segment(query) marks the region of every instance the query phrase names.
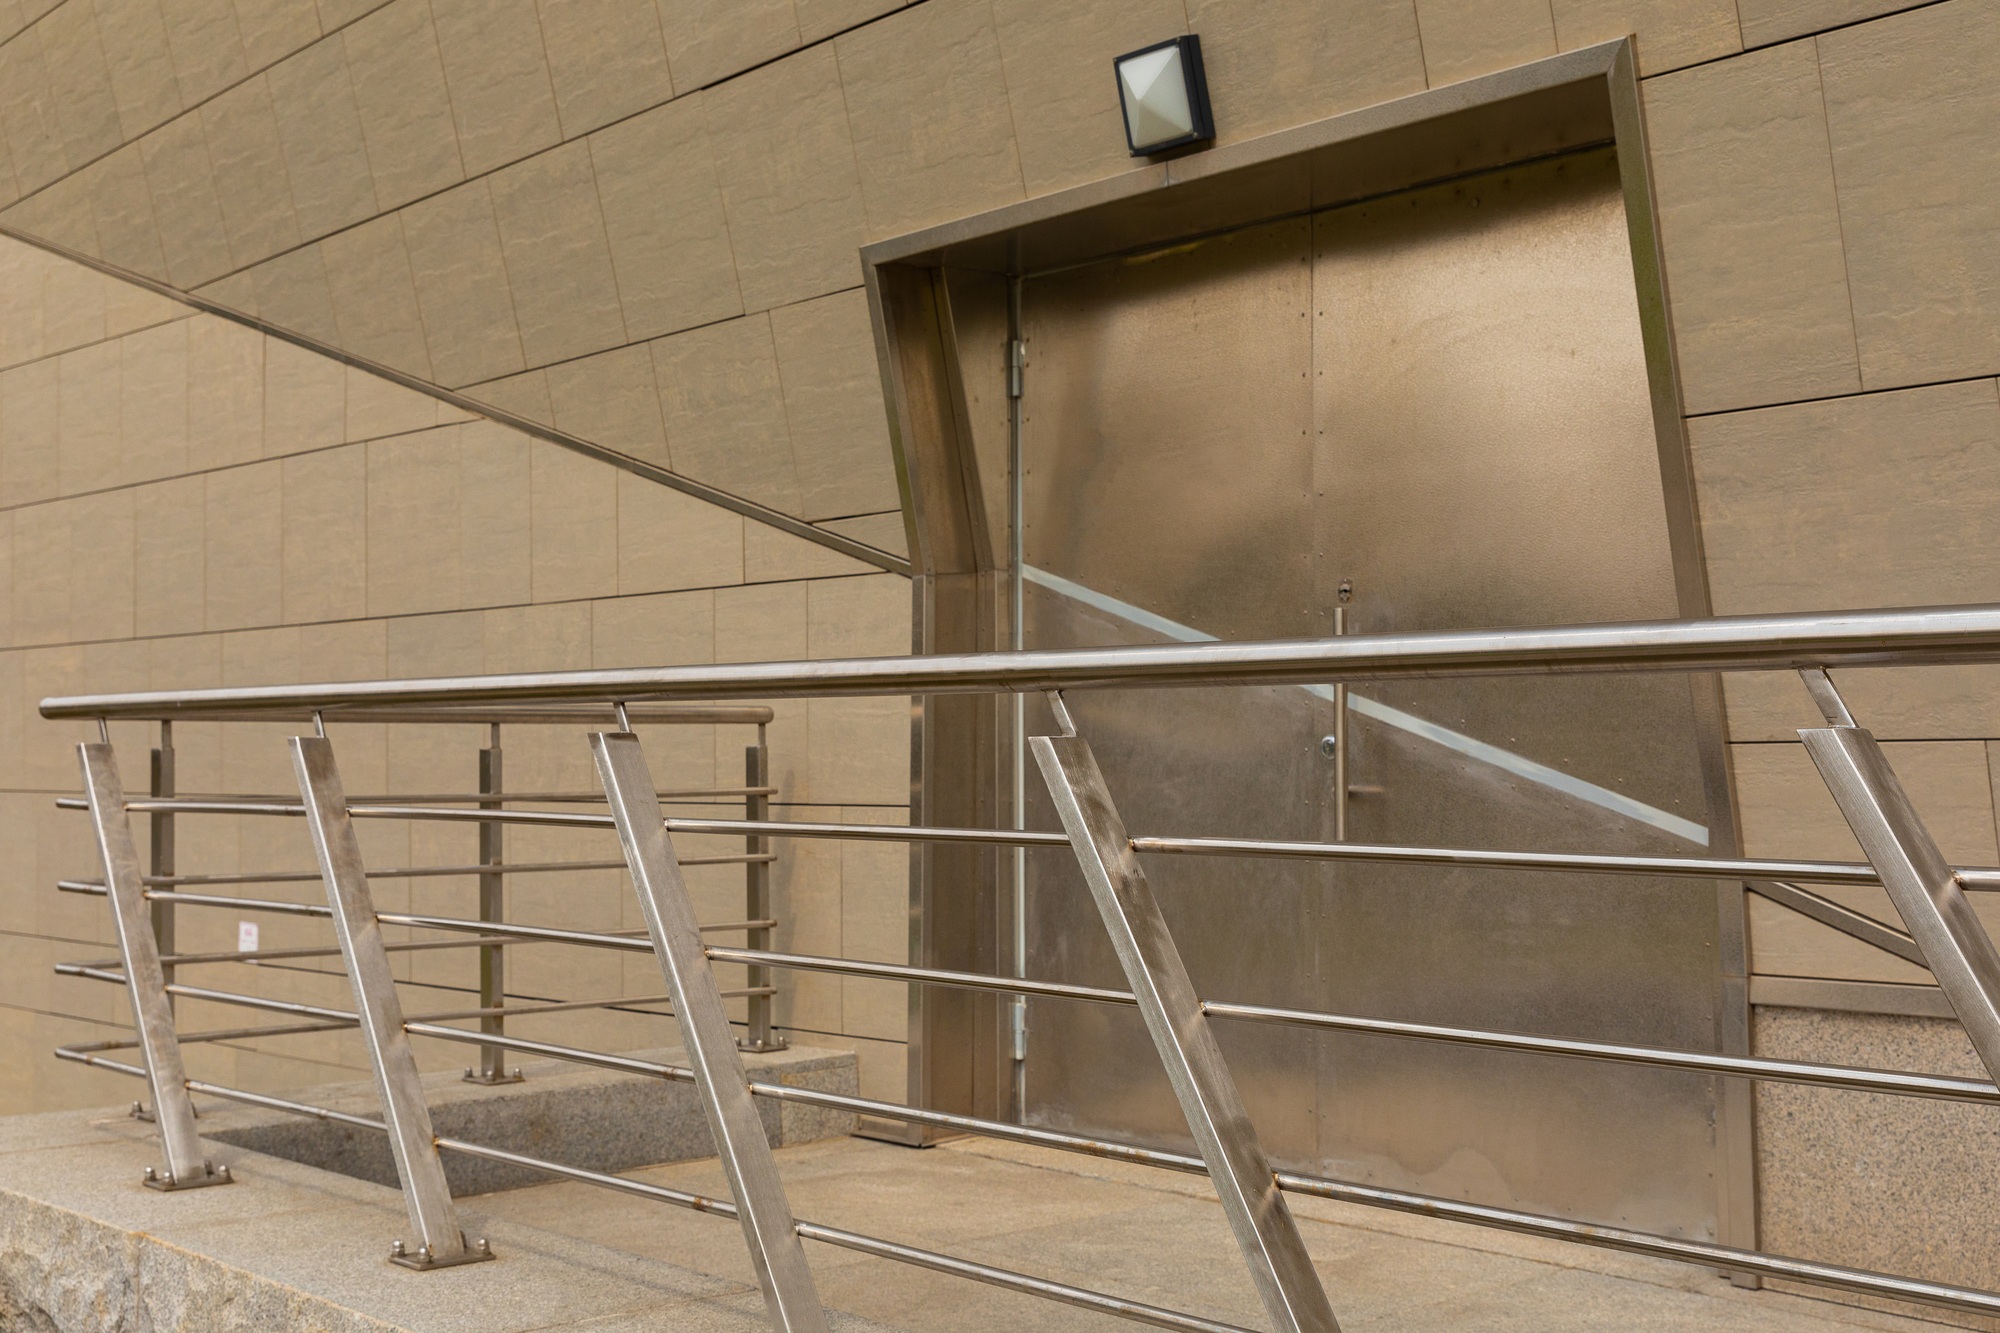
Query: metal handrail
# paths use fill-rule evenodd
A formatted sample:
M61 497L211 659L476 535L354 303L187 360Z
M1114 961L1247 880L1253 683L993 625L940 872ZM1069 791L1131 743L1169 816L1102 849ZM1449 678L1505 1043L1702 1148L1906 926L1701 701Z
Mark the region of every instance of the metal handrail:
M816 1238L1174 1328L1231 1327L792 1219L749 1097L776 1095L944 1126L1207 1173L1271 1317L1286 1328L1332 1328L1332 1318L1291 1218L1270 1187L1989 1313L2000 1313L2000 1295L1272 1170L1206 1021L1224 1018L1990 1105L2000 1102L1995 1081L1454 1027L1206 1000L1196 996L1133 854L1330 859L1421 866L1742 880L1790 884L1881 885L1910 929L1882 934L1933 971L1990 1074L2000 1075L2000 959L1960 891L2000 888L2000 868L1950 868L1915 815L1873 737L1856 725L1824 668L2000 661L2000 605L1318 639L517 674L46 698L49 718L312 721L317 734L290 742L303 798L121 795L109 740L82 746L88 800L96 828L107 880L64 886L107 893L120 924L122 965L58 969L159 998L140 1017L143 1070L71 1047L62 1056L150 1078L156 1099L179 1097L174 1128L160 1117L172 1186L195 1154L190 1089L388 1131L425 1266L471 1261L435 1159L441 1147L740 1217L773 1319L785 1328L823 1328L797 1238ZM1581 854L1129 835L1060 694L1070 690L1799 668L1828 725L1801 734L1869 862ZM375 922L463 933L497 958L500 943L539 941L652 953L662 968L693 1068L671 1072L697 1084L736 1202L724 1203L432 1135L408 1042L411 1035L637 1070L646 1062L403 1017ZM756 996L771 968L1139 1007L1201 1154L1172 1154L832 1094L768 1093L743 1073L711 967L717 962L748 966ZM744 861L763 871L765 838L808 837L1067 849L1075 855L1131 988L1127 990L774 951L755 936L770 923L753 908L749 948L705 946L679 871L685 864L662 833L746 838ZM791 822L763 817L768 781L754 756L742 793L754 804L741 821L667 817L632 728L654 720L721 720L735 701L778 698L1048 691L1061 735L1030 740L1064 829L1059 832ZM648 923L646 937L374 910L352 819L437 820L616 832ZM354 800L343 796L327 724L418 720L612 722L590 738L609 813L503 809L496 764L478 796ZM355 1022L368 1042L387 1113L380 1123L184 1078L164 996L181 995L316 1020ZM359 1005L355 1013L192 986L160 977L161 962L231 961L134 945L132 921L149 900L331 917ZM179 892L160 886L202 878L138 874L126 814L300 816L309 824L331 908ZM497 856L472 873L504 874Z
M1456 677L1641 672L1733 671L2000 661L2000 604L1887 611L1850 611L1536 628L1429 632L1283 641L1188 643L1129 647L552 672L51 697L40 706L47 718L173 719L210 714L342 718L339 710L430 705L494 706L529 701L710 701L769 698L1048 691L1085 688L1295 684Z

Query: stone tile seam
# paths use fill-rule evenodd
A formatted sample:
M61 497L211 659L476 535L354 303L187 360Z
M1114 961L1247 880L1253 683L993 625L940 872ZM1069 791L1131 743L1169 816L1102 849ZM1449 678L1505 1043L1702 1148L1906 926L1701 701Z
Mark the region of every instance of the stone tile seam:
M128 1032L132 1030L130 1025L88 1016L51 1011L0 1001L0 1010L11 1010L16 1012L33 1014L42 1017L66 1019L86 1023L120 1032Z
M262 624L89 639L58 640L0 646L0 655L19 652L198 639L212 636L267 633L280 630L326 628L424 619L437 617L566 606L593 606L597 603L669 595L828 582L846 579L879 577L884 571L868 573L842 573L605 595L432 610L396 612L320 621L281 621Z
M224 305L209 298L124 269L105 260L19 230L0 220L0 234L36 247L80 265L292 345L528 435L590 457L728 511L891 573L909 576L914 568L909 560L851 538L816 527L811 521L770 508L689 476L666 469L474 399L401 370L372 361Z
M452 429L473 423L449 422L384 433L360 439L314 446L289 452L125 482L0 506L0 515L9 515L74 500L100 497L185 480L238 471L267 464L314 457L343 449L396 440L433 431ZM302 624L339 622L287 622ZM172 637L153 635L147 638Z
M3 207L9 209L42 193L75 175L92 167L188 115L197 115L207 106L243 86L266 75L273 69L323 41L337 35L398 0L381 0L372 7L330 30L323 30L318 37L229 83L171 116L36 188L19 196ZM63 7L79 0L59 0L46 13L7 38L0 38L0 51ZM171 56L165 55L169 69L178 80L178 71L173 71Z
M498 166L478 176L465 177L454 185L432 193L442 193L449 189L493 173L575 141L648 113L677 100L716 88L798 54L814 49L823 44L836 41L847 34L883 21L928 2L928 0L907 0L902 4L884 13L832 33L808 43L802 43L783 52L695 87L684 93L677 92L665 101L640 109L620 118L564 138L554 145ZM35 197L74 175L83 171L152 134L173 121L198 110L242 85L266 74L272 69L329 37L340 33L397 0L383 0L380 4L329 31L323 31L320 37L247 74L244 78L227 85L208 97L190 106L183 108L181 112L131 138L25 194L20 195L0 209L4 211ZM1794 41L1803 40L1865 24L1898 14L1950 2L1950 0L1919 0L1919 2L1885 14L1840 24L1757 45L1744 45L1737 51L1723 55L1651 72L1642 78L1642 82L1652 79L1729 60L1741 55ZM12 34L0 39L0 50L10 44L56 11L74 0L59 0L50 9ZM279 251L254 263L218 276L213 282L235 275L325 238L321 236L288 250ZM363 223L356 223L325 234L329 236ZM400 207L407 207L432 196L427 194ZM1183 4L1184 29L1190 24ZM1421 52L1421 30L1419 26L1419 43ZM1426 72L1426 85L1430 86L1429 76ZM1741 23L1739 14L1739 40ZM1560 38L1558 33L1558 46L1560 50ZM1555 23L1552 16L1552 32Z
M454 386L456 392L469 393L480 388L547 371L576 365L600 356L665 342L684 335L723 327L743 320L764 317L837 296L865 291L865 284L857 283L755 310L749 310L691 324L654 335L588 351L531 366L524 365L522 369ZM825 522L829 519L817 519L813 522ZM202 287L215 285L207 282Z
M1691 422L1711 420L1740 414L1845 401L1855 399L1940 388L1985 383L2000 385L2000 372L1987 372L1975 375L1859 389L1853 392L1779 401L1686 414L1684 419Z
M1752 45L1746 44L1738 51L1694 61L1643 75L1640 80L1642 85L1655 79L1723 63L1741 56L1801 41L1814 40L1825 35L1871 24L1907 13L1951 3L1959 0L1911 0L1898 8L1886 12ZM1741 23L1739 6L1739 37Z
M60 358L74 352L86 350L165 327L171 324L200 317L204 312L190 306L185 313L123 330L119 333L69 346L16 362L0 365L0 376L25 367Z
M1818 92L1822 119L1820 127L1824 135L1828 172L1833 188L1834 214L1842 264L1843 290L1847 298L1850 340L1853 351L1856 384L1862 392L1867 389L1862 353L1859 344L1859 322L1855 305L1851 267L1848 262L1849 248L1848 225L1842 205L1837 156L1833 150L1832 116L1827 101L1820 37L1816 34L1812 37L1816 87Z
M0 938L35 940L92 948L105 948L116 949L115 940L88 940L65 936L32 931L22 931L0 927Z
M925 0L907 0L894 9L736 71L613 120L473 175L462 175L457 181L411 199L393 208L381 210L371 216L301 241L296 244L203 280L198 286L208 286L249 272L263 265L298 252L391 214L397 214L475 181L486 180L501 172L582 141L586 143L591 136L655 111L672 103L733 82L774 64L834 42L848 34L884 21L929 2ZM279 59L154 127L0 207L0 216L150 136L188 115L197 113L208 104L255 78L262 77L277 66L399 0L382 0L381 4ZM447 79L447 99L449 103L449 83ZM457 136L454 120L454 142ZM66 4L75 0L61 0Z

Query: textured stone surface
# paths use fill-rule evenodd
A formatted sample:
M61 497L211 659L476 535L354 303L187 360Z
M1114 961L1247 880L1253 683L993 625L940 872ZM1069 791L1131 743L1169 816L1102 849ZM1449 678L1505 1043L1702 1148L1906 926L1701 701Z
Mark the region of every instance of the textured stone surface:
M779 1151L780 1167L796 1216L1253 1328L1268 1326L1208 1183L1192 1176L970 1138L922 1151L846 1138ZM1552 1333L1839 1333L1860 1328L1915 1333L1937 1326L1773 1292L1741 1292L1707 1270L1293 1195L1291 1209L1341 1325L1352 1333L1432 1333L1462 1330ZM983 1333L1000 1329L1104 1333L1130 1325L956 1278L828 1247L808 1250L822 1294L832 1305L919 1333ZM482 1200L493 1215L677 1263L718 1278L747 1281L749 1264L735 1235L702 1219L575 1184L557 1183ZM722 1184L714 1161L692 1161L634 1173L651 1182L701 1193Z
M697 1271L680 1263L624 1253L563 1233L507 1221L469 1204L459 1213L470 1234L490 1239L497 1261L420 1275L386 1263L388 1240L406 1234L407 1219L397 1191L237 1148L214 1146L239 1182L233 1186L166 1195L142 1188L139 1172L157 1153L149 1127L112 1112L71 1113L0 1119L0 1327L11 1333L127 1333L263 1333L284 1328L330 1333L457 1333L544 1333L672 1328L690 1333L760 1333L769 1326L754 1285ZM831 1322L840 1333L868 1333L883 1326L835 1312ZM735 1227L705 1218L722 1234Z
M1765 1248L1861 1267L1992 1289L2000 1284L2000 1126L1989 1107L1765 1083L1757 1090L1760 1233ZM1759 1055L1974 1077L1985 1076L1960 1026L1948 1020L1761 1007L1755 1011L1754 1043Z
M548 1060L524 1064L525 1082L488 1087L468 1083L455 1073L433 1073L423 1079L436 1133L605 1172L713 1155L713 1144L693 1086ZM213 1139L391 1187L398 1183L387 1142L379 1133L225 1103L203 1113L203 1133ZM856 1061L852 1053L800 1047L776 1054L744 1056L752 1079L851 1095L856 1091ZM795 1144L850 1133L852 1115L761 1098L756 1102L772 1144ZM502 1163L445 1153L445 1170L454 1195L470 1195L547 1182L547 1175ZM291 1095L298 1101L374 1117L381 1112L372 1082L310 1088ZM679 1047L629 1052L635 1058L686 1067L685 1053Z

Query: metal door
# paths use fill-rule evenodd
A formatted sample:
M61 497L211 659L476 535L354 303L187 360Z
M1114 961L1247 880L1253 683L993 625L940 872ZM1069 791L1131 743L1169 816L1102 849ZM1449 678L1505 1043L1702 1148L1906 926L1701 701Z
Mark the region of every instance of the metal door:
M1021 419L1024 639L1027 647L1326 635L1347 582L1352 632L1673 617L1677 605L1617 162L1603 149L1023 280L1022 327L1030 359ZM1722 997L1715 892L1701 883L1156 858L1147 867L1203 996L1482 1027L1714 1049ZM1701 1237L1717 1232L1716 1086L1699 1076L1272 1027L1224 1025L1224 1043L1273 1159L1352 1179ZM1566 679L1358 687L1350 741L1350 839L1434 845L1693 852L1707 837L1694 712L1685 680ZM1332 838L1331 689L1095 692L1071 702L1134 832ZM1025 1110L1033 1122L1182 1143L1185 1132L1136 1016L1122 1010L1038 1000L1030 1005ZM1039 851L1027 858L1027 973L1114 986L1120 977L1073 865ZM1031 780L1030 826L1055 827Z

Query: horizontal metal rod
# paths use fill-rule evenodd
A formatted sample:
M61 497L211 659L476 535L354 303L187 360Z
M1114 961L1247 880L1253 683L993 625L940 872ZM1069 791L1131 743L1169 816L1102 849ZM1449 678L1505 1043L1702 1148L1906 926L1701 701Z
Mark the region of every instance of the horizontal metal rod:
M173 964L258 963L268 961L318 957L339 956L338 947L298 947L285 949L224 951L166 955L161 958L162 964ZM383 946L387 952L417 952L490 946L497 947L519 942L499 937L488 939L460 939L388 943ZM103 967L114 966L119 960L112 959L93 965Z
M2000 1088L1987 1081L1926 1074L1748 1057L1470 1029L1203 1000L1203 1012L1213 1016L1554 1055L1871 1092L2000 1105ZM1136 1004L1130 992L1034 980L727 947L709 947L711 960L871 977L894 981L1125 1005Z
M694 835L761 836L896 842L920 842L1008 846L1040 846L1069 848L1068 838L1060 832L966 828L949 828L886 824L862 824L773 820L759 821L724 819L711 820L671 817L663 821L668 833Z
M1137 1003L1130 992L1013 977L933 969L850 959L711 945L706 951L711 961L739 963L880 979L896 982L937 985L965 989L1129 1005Z
M627 869L623 860L586 860L536 863L501 863L392 868L367 871L369 879L472 877L490 874L513 874ZM301 883L320 883L318 871L304 872L251 872L143 877L147 886ZM679 859L683 866L769 863L778 859L772 852L685 856ZM101 881L58 879L56 888L65 892L102 895L107 890Z
M517 791L493 793L469 793L461 792L348 795L350 804L404 804L419 803L462 804L523 802L604 804L605 798L600 791ZM174 799L202 802L221 802L300 805L299 798L283 793L225 793L181 792ZM662 799L690 799L710 797L743 797L751 795L773 795L779 790L774 787L704 787L661 791Z
M1588 1041L1204 1000L1203 1010L1213 1016L1612 1062L1865 1092L2000 1105L2000 1089L1990 1082L1939 1075ZM706 951L712 960L1010 994L1020 994L1130 1006L1136 1002L1129 992L1062 983L808 955L712 946ZM527 932L572 943L587 943L639 952L650 949L647 940L534 927L509 927L450 918L403 918L404 922L448 929ZM92 975L92 971L61 964L57 970L72 975ZM122 974L99 970L95 979L122 981Z
M560 812L487 810L395 805L350 805L349 812L352 817L456 822L518 824L542 826L610 829L615 827L609 815ZM304 808L295 801L228 801L167 798L141 798L125 802L127 813L168 813L234 815L270 817L301 817ZM80 810L89 808L82 799L63 797L56 801L58 808Z
M514 1016L541 1014L627 1005L661 1004L670 1002L670 997L665 995L644 996L542 1003L538 1002L519 1005L500 1005L420 1014L405 1022L444 1022L497 1015Z
M1180 643L1123 647L533 673L52 697L42 700L41 713L48 718L173 718L197 713L322 710L403 705L488 705L569 700L719 700L1042 691L1093 688L1285 684L1642 671L1731 671L2000 661L2000 605L1808 613L1626 623L1371 635L1289 641Z
M1253 1333L1249 1329L1111 1295L800 1219L794 1225L803 1238L968 1279L1153 1326L1199 1333ZM722 1217L736 1218L735 1206L727 1201L441 1136L435 1140L440 1149L543 1172L563 1178Z
M607 859L517 863L470 863L455 865L380 868L366 872L369 879L385 879L474 876L488 874L516 874L590 870L625 869L625 861ZM240 872L152 876L143 877L147 887L200 886L302 882L321 883L321 874L317 870L285 872ZM103 883L95 881L61 880L57 886L69 892L103 892ZM746 857L717 857L708 859L684 858L699 863L738 863Z
M1713 1074L1746 1076L1768 1081L1994 1105L2000 1105L2000 1088L1989 1081L1948 1076L1687 1051L1374 1019L1271 1007L1204 1001L1202 1011L1214 1017L1275 1023L1547 1055L1565 1056Z
M1108 1294L994 1267L800 1219L796 1224L799 1236L844 1248L1110 1315L1143 1325L1201 1333L1252 1333L1246 1328Z
M53 1050L56 1058L143 1079L148 1077L144 1068L105 1058L91 1053L89 1046L58 1046Z
M1509 851L1247 839L1140 836L1130 842L1139 853L1346 861L1604 874L1778 880L1845 886L1879 886L1879 878L1867 863ZM670 834L787 837L1068 848L1065 834L1041 831L784 821L706 820L673 817L663 821ZM608 817L570 813L514 811L485 812L430 808L355 806L353 815L472 822L487 814L502 822L583 827L607 827ZM1955 871L1966 890L2000 891L2000 867L1957 867ZM132 812L192 808L175 802L140 799L126 803ZM204 808L213 813L290 814L292 810L266 807Z
M515 1017L594 1009L607 1009L672 1003L669 994L629 997L616 997L576 1001L546 1002L500 1005L420 1014L409 1019L406 1025L419 1022L434 1023L497 1015ZM460 1033L447 1028L415 1034L441 1036L448 1031L454 1032L450 1039L462 1039L472 1044L491 1044L490 1035L474 1031ZM776 994L776 987L761 986L719 990L724 999ZM653 1016L671 1016L670 1008Z
M502 707L377 707L353 706L324 710L311 707L186 709L175 714L176 721L243 722L293 722L310 724L316 711L322 712L326 722L461 725L516 724L541 725L577 725L601 729L619 725L614 706L573 704L529 705ZM626 706L631 721L638 725L756 725L770 723L776 715L771 707L751 704L689 704L634 702Z
M520 1016L588 1009L603 1009L669 1002L666 995L632 997L614 997L580 1001L538 1002L422 1014L407 1021L406 1028L415 1034L489 1045L498 1040L494 1035L433 1026L437 1021L473 1018L494 1014ZM253 1029L248 1031L265 1035L353 1026L359 1019L352 1012L172 982L167 988L170 994L274 1012L304 1015L328 1021L322 1025L302 1025L294 1029ZM82 964L58 964L55 970L59 974L123 985L123 974L102 967ZM763 986L722 990L724 999L775 994L774 987ZM130 1043L99 1043L99 1049L123 1048Z
M1864 1294L1989 1315L2000 1315L2000 1293L1740 1249L1708 1242L1670 1238L1607 1226L1307 1176L1281 1171L1275 1177L1281 1189L1314 1197L1473 1224L1735 1272L1745 1272Z
M1867 863L1743 858L1678 857L1515 851L1250 839L1138 836L1130 844L1139 853L1321 860L1578 873L1791 881L1842 886L1879 887L1879 878ZM663 821L670 834L779 837L1068 848L1065 834L1043 831L789 821L671 818ZM609 827L609 817L576 813L355 806L355 817L398 817L466 822L488 817L504 822L584 827ZM220 813L292 814L295 810L268 804L246 804L225 808L143 798L127 802L128 810L138 813L172 810ZM1956 867L1961 886L1970 891L2000 891L2000 867ZM380 877L409 877L417 871L382 871ZM703 864L703 859L690 855L682 864ZM715 858L731 864L745 858Z
M630 934L580 931L553 927L528 926L515 923L484 922L470 919L398 913L378 913L378 919L385 924L490 934L522 940L572 944L638 953L652 953L651 942L643 930Z
M358 1023L358 1016L353 1012L291 1001L287 1001L178 983L169 983L165 989L172 995L272 1012L346 1023ZM93 971L85 974L101 980Z
M1130 840L1134 851L1144 854L1160 854L1342 861L1438 867L1529 870L1574 873L1708 878L1730 880L1789 880L1831 885L1880 887L1879 877L1868 863L1542 852L1223 838L1141 837ZM1964 868L1958 872L1968 888L2000 888L2000 868Z
M180 1045L208 1043L264 1037L292 1035L340 1030L354 1026L351 1021L327 1021L278 1025L265 1025L176 1034ZM73 1043L63 1049L75 1051L105 1051L138 1048L136 1038L85 1043Z

